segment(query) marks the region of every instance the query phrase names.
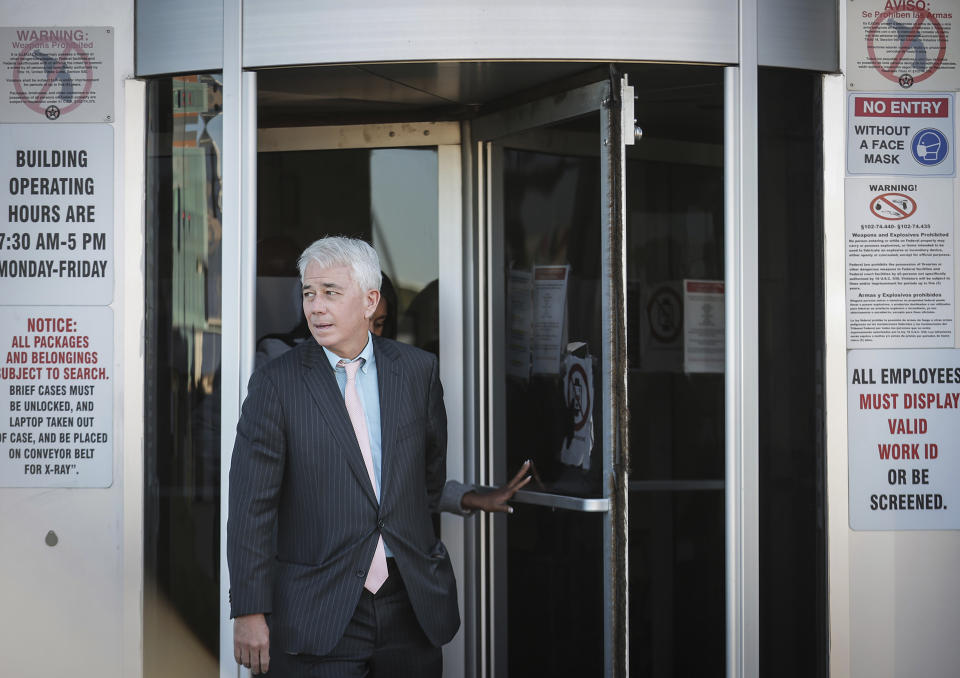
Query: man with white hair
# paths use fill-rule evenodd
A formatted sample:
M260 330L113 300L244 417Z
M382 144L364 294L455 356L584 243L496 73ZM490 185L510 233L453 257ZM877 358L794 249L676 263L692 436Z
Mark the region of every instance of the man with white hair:
M305 314L312 338L254 372L239 423L230 472L228 556L236 660L256 674L272 669L272 676L441 677L441 646L452 638L460 624L453 571L444 544L435 537L431 515L441 509L466 514L473 510L510 511L506 503L528 480L526 464L510 483L496 492L480 495L457 483L445 483L446 419L436 357L411 346L371 335L368 326L379 301L380 265L376 252L365 241L327 236L307 247L299 261Z

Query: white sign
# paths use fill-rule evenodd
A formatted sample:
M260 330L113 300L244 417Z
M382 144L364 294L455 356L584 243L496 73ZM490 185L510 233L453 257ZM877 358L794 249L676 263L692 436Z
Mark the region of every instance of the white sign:
M113 313L109 307L0 307L0 483L0 487L109 487L112 483L113 453L113 397L111 379L113 360Z
M525 380L529 379L531 366L532 322L532 275L530 271L524 271L511 268L508 277L507 304L508 324L507 331L507 363L506 370L508 375Z
M684 280L683 286L684 296L683 343L684 373L723 373L725 369L725 327L724 282L705 280Z
M658 373L669 372L678 373L682 371L683 351L683 327L684 315L681 280L662 281L657 286L644 286L638 295L640 300L636 322L639 329L640 369L645 372Z
M848 88L860 90L915 90L938 91L960 89L960 73L957 68L958 58L952 26L956 4L948 0L849 0L846 5Z
M952 347L954 343L954 269L953 182L948 179L877 180L846 179L846 215L847 343L849 348L881 348L908 347L923 348Z
M563 385L566 404L573 416L573 430L570 436L561 443L561 462L567 465L580 467L586 470L590 469L590 457L594 444L593 421L593 411L595 407L595 394L593 380L593 357L586 353L586 344L579 343L569 345L563 359L564 376ZM585 357L578 357L573 352L582 352Z
M849 519L851 528L859 530L925 530L960 529L960 351L952 349L906 350L849 350L848 359Z
M569 264L558 266L535 266L533 272L533 325L532 374L559 375L563 350L566 343L567 327L567 316L566 301Z
M955 168L953 94L899 95L868 93L848 94L847 174L931 176L954 176Z
M0 98L0 122L112 122L114 102L114 58L113 29L108 27L0 27L0 51L5 92Z
M113 130L110 125L53 125L0 125L0 212L6 219L0 234L0 299L5 304L43 305L106 305L112 302L114 269L113 252L113 189L114 177Z

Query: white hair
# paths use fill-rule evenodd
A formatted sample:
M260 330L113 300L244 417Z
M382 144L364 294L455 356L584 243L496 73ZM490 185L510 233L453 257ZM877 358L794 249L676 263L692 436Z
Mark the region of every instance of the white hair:
M327 236L315 241L305 249L298 261L301 283L308 265L312 260L325 269L344 265L350 269L353 281L357 283L363 291L374 289L379 290L381 283L381 270L378 256L373 247L363 240L344 236Z

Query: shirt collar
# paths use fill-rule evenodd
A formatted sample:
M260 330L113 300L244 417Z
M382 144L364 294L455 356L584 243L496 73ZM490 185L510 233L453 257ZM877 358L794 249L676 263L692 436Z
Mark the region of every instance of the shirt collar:
M375 363L372 336L368 330L368 337L367 342L364 348L354 360L363 359L360 371L366 374ZM354 361L344 359L329 350L325 347L321 346L332 368L336 370L341 360L345 362L352 362Z

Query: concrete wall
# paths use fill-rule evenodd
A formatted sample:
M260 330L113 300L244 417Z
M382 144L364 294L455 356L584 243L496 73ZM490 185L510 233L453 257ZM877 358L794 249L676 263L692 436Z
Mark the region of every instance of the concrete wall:
M114 293L113 297L114 345L111 381L113 392L113 483L108 488L0 488L0 636L4 650L2 675L40 677L77 675L107 678L135 678L141 674L142 516L142 338L143 294L142 261L143 86L135 81L125 88L125 80L134 74L134 0L60 0L53 5L27 0L0 0L0 20L5 27L72 27L105 26L114 28L114 152ZM48 546L46 536L51 530L57 534L56 546ZM15 304L17 300L0 300L0 304Z

